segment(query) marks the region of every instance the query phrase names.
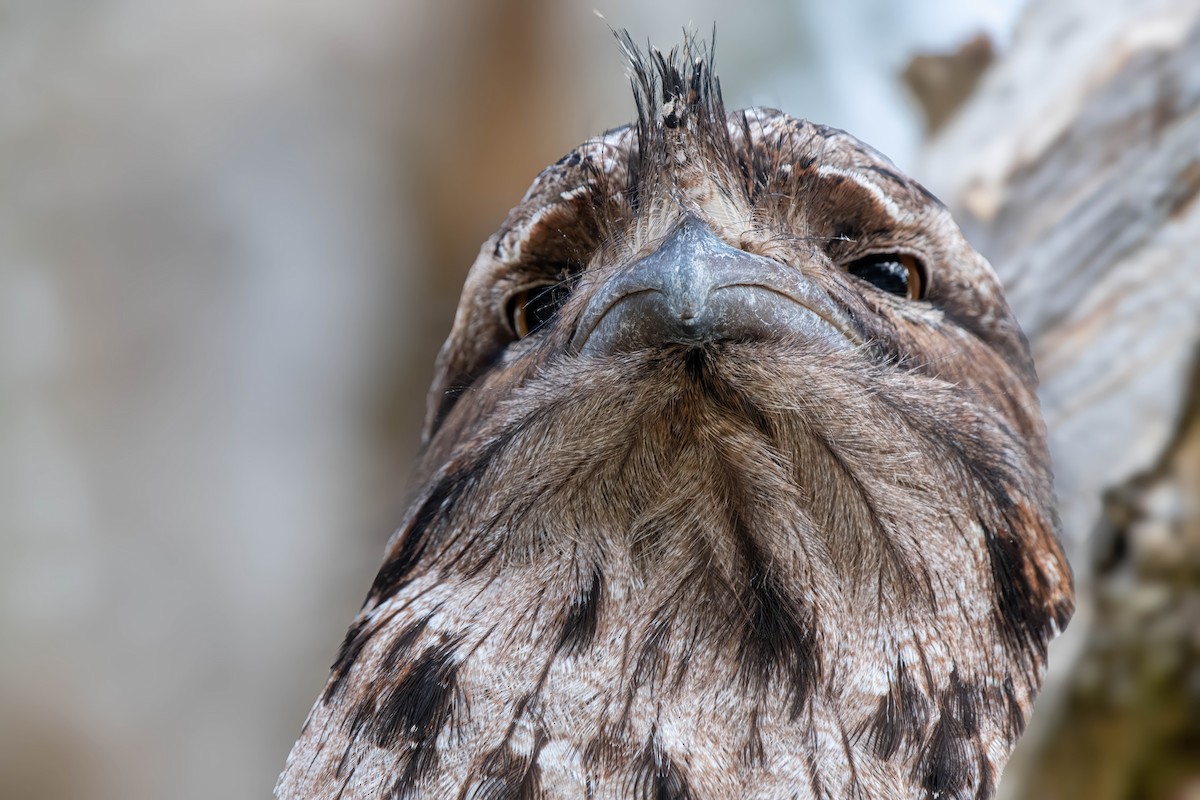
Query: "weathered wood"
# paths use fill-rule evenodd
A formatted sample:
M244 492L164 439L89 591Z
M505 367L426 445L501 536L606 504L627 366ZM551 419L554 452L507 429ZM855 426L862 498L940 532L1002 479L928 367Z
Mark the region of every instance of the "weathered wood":
M990 258L1007 285L1009 299L1032 343L1042 380L1042 399L1055 460L1062 521L1079 588L1080 612L1055 651L1039 714L1011 764L1004 790L1008 797L1176 797L1200 777L1200 746L1197 704L1200 536L1197 532L1197 369L1200 335L1200 5L1191 0L1101 4L1071 0L1033 3L1023 19L1011 48L986 75L974 96L929 147L923 177L954 209L973 243Z

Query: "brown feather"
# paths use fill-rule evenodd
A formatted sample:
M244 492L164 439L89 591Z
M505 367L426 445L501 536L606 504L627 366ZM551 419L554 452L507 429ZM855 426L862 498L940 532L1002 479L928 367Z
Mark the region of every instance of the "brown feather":
M582 798L989 797L1026 719L1044 672L1047 642L1067 624L1072 608L1071 575L1058 544L1050 470L1029 352L990 266L966 242L942 205L882 156L843 132L760 108L726 114L706 50L689 41L680 53L643 55L623 36L632 65L638 121L585 143L543 173L481 252L470 274L430 395L419 492L279 781L279 798ZM658 250L685 220L697 220L727 246L786 266L818 286L848 326L853 346L832 346L783 328L758 336L587 355L574 346L584 310L609 279ZM891 251L920 258L929 287L920 301L888 295L845 271L856 258ZM546 327L519 339L505 319L511 297L531 285L566 280L571 294Z

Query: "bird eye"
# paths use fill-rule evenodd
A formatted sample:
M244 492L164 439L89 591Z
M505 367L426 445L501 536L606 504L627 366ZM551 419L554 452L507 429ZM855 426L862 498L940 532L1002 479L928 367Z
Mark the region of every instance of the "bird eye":
M507 305L508 318L512 329L518 338L523 338L550 323L570 296L571 286L565 281L531 287L518 292L509 299Z
M901 297L914 300L922 299L924 291L921 264L915 257L906 254L889 253L868 255L847 264L847 272L852 275L871 284L882 291Z

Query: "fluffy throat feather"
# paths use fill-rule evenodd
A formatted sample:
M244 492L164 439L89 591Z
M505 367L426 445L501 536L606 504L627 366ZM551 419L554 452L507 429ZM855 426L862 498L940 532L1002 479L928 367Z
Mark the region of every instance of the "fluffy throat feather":
M569 366L541 365L516 388L482 384L474 406L491 392L497 399L477 429L461 433L454 452L409 517L371 591L368 605L383 602L423 571L479 579L545 583L564 562L581 574L627 572L643 592L752 613L745 588L775 578L798 606L843 609L848 617L869 616L904 624L905 615L926 614L955 593L972 609L966 615L999 627L1018 650L1039 650L1053 626L1044 612L1062 565L1020 552L1039 537L1053 537L1042 464L997 413L951 386L872 364L865 354L815 351L756 343L673 349ZM1002 595L1005 610L995 613L997 590L1016 581L1017 589Z
M464 434L458 451L415 505L346 641L312 723L346 738L306 768L344 782L357 768L394 776L397 786L449 787L533 775L546 786L582 778L626 797L630 780L702 788L711 796L737 796L738 787L805 775L815 789L835 784L851 795L858 768L893 775L895 797L911 779L938 797L991 786L1024 723L1041 678L1045 644L1070 613L1056 562L1032 555L1031 539L1053 535L1052 523L1035 512L1036 465L1010 431L965 395L849 354L780 351L752 359L732 343L704 351L666 351L560 370L551 363L498 397L485 426ZM798 740L809 760L795 761Z

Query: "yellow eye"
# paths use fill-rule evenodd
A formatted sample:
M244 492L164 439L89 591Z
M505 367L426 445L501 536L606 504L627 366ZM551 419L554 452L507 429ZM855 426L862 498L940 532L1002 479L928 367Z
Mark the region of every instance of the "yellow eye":
M511 328L518 338L524 338L549 324L570 296L572 286L564 280L555 283L531 287L518 292L509 299L507 305L507 313Z
M887 253L870 255L847 264L847 272L852 275L871 284L882 291L912 300L917 300L923 298L925 289L921 262L916 258L908 254Z

